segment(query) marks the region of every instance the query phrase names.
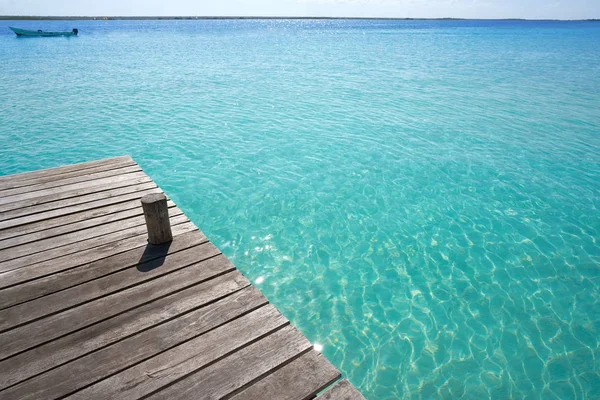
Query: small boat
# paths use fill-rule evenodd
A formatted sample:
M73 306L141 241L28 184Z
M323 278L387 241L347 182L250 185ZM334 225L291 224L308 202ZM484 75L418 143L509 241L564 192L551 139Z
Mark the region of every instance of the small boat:
M12 27L8 27L19 37L38 37L43 36L41 37L64 36L78 36L78 29L73 29L72 31L64 32L47 32L40 30L34 31L30 30L26 30Z

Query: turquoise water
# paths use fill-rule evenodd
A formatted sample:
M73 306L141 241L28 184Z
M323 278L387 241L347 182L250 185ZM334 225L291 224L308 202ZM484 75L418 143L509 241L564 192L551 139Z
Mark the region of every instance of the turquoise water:
M600 399L600 23L567 22L301 21L166 21L0 22L0 175L129 153L286 316L370 399L417 398ZM80 28L79 38L15 39L8 26L45 29Z

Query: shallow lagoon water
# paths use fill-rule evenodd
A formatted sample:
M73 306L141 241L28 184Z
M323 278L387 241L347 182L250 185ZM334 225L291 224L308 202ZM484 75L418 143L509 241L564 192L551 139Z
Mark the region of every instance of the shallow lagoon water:
M538 399L600 399L600 22L406 21L279 21L0 21L0 175L125 154L130 154L188 215L261 290L370 399L417 398L519 398ZM79 28L78 38L17 39L6 27L11 26L51 30Z

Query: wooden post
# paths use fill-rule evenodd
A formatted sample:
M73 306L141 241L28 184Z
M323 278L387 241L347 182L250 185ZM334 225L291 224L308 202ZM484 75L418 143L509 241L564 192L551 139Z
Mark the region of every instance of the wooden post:
M163 193L158 193L154 194L149 194L142 197L141 200L147 228L148 232L148 242L155 245L169 242L173 240L169 217L168 208L166 197Z

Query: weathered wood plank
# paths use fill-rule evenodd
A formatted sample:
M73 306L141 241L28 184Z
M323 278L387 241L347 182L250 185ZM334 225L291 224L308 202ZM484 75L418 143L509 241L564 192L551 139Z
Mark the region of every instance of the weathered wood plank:
M175 347L239 317L244 321L250 318L264 318L264 309L275 310L258 291L236 292L219 301L130 337L45 373L12 388L1 394L7 398L22 399L59 398L99 381L113 374Z
M288 326L267 336L266 337L195 373L162 390L149 398L154 399L220 399L244 389L266 375L283 366L309 351L313 347L305 337L292 326ZM172 369L168 368L155 372L160 375L171 373ZM220 340L224 343L228 343L230 339ZM191 364L197 359L195 358L187 362ZM223 346L220 342L214 346Z
M40 239L32 243L28 242L21 243L22 236L12 239L17 244L7 249L0 249L0 259L4 262L22 257L33 256L38 253L52 250L56 250L60 255L68 254L59 250L64 246L75 243L98 237L98 243L103 244L103 238L99 238L111 233L113 234L117 232L145 224L144 215L136 215L123 219L117 219L97 225L88 226L87 228L64 234L54 237L49 237L44 239ZM172 205L168 210L168 219L184 214L180 209Z
M144 194L161 192L160 188L155 188L138 192L69 207L69 206L46 212L0 222L0 238L4 239L48 229L118 212L135 208L140 208L139 200Z
M340 378L341 374L325 357L313 350L304 355L252 385L232 398L232 400L251 400L258 399L281 400L299 400L312 399L315 395L335 381Z
M79 252L107 244L136 236L147 231L142 218L131 218L130 221L135 225L122 230L115 231L115 224L107 228L106 225L97 227L97 231L101 231L102 235L56 247L51 246L42 251L1 262L0 265L0 272L6 272L54 259L65 255L72 254L75 258ZM186 216L178 209L174 208L173 215L170 222L174 225L189 222ZM65 241L74 240L78 240L70 235L65 235ZM9 252L15 248L4 250L4 252ZM56 239L58 243L62 239ZM30 246L29 243L23 246ZM124 226L126 224L121 221ZM113 227L113 231L109 230Z
M73 268L123 252L147 244L147 234L144 233L133 237L129 239L124 239L78 252L76 255L68 255L10 271L2 273L0 273L0 289L5 288L35 279L38 279L51 274L67 270ZM186 222L173 226L173 236L197 230L194 224L190 222Z
M19 181L33 179L65 173L78 170L82 170L103 165L110 165L125 160L132 160L131 156L120 156L111 158L96 160L80 163L39 170L2 176L0 178L0 182L11 181Z
M73 268L14 286L0 290L0 309L6 308L75 286L136 265L148 261L164 257L182 250L208 242L206 237L200 230L195 230L174 237L174 242L158 246L151 246L140 240L138 246L134 249L85 264L77 268Z
M78 176L94 174L95 173L118 169L138 165L131 159L125 159L121 160L118 160L112 163L103 165L94 166L84 169L78 169L73 171L34 178L26 179L0 180L0 192L4 190L20 187L27 186L49 183L49 182L71 178Z
M147 176L139 176L136 178L88 187L76 190L55 193L50 195L42 196L7 204L0 206L0 220L4 220L61 208L67 206L85 203L108 198L139 191L156 188L158 186Z
M51 192L68 190L71 186L82 182L86 182L108 177L113 178L122 175L142 172L141 168L136 163L135 165L121 168L120 169L93 173L92 174L72 177L29 186L25 186L2 190L0 192L0 198L5 198L27 193L33 193L31 194L47 191L51 191Z
M200 262L220 254L219 250L213 245L207 242L199 246L191 248L172 254L168 257L156 259L103 277L17 306L8 308L0 311L0 332L17 327L40 318L116 292L145 282L178 270L195 263Z
M235 268L223 255L198 263L194 264L164 276L159 279L150 281L62 312L0 334L0 360L11 356L97 322L169 294L175 291L183 289L234 270ZM169 259L165 259L165 264L170 263ZM240 274L239 279L245 279Z
M172 349L76 393L70 399L136 399L154 392L171 383L241 348L266 335L266 341L270 343L279 343L276 339L290 336L290 330L284 327L289 323L273 306L265 306L255 311ZM201 391L197 391L196 395L200 398L210 388L206 387ZM275 340L267 340L273 336Z
M0 198L0 206L7 204L40 197L58 193L92 187L114 182L128 181L137 178L143 178L148 176L141 171L115 176L110 176L103 178L80 182L68 185L45 189L33 192L22 193Z
M63 235L101 225L143 215L142 211L139 207L135 207L103 216L86 219L66 225L59 226L52 228L17 236L10 237L5 239L0 239L0 249L4 249L29 243L44 240L58 236Z
M364 398L357 389L353 387L351 383L347 380L343 379L331 388L321 395L316 398L316 400L364 400Z
M177 319L191 311L228 297L233 296L243 304L258 291L238 272L234 271L156 300L83 329L62 337L0 362L0 388L7 387L30 378L43 372L54 368L108 346L132 335L157 325Z

